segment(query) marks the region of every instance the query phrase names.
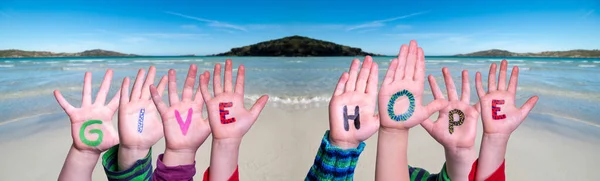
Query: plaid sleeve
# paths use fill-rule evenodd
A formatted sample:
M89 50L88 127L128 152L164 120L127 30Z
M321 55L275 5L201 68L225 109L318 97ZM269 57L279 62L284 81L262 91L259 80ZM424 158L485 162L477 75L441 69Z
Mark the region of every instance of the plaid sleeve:
M408 166L409 172L409 176L411 181L450 181L450 179L447 173L446 168L446 164L444 163L443 167L440 173L438 174L432 174L430 173L426 170L421 168Z
M348 149L345 150L334 146L330 144L329 139L329 131L326 131L319 148L313 165L310 169L304 181L329 180L340 181L353 180L353 176L354 172L358 159L366 144L362 141L359 145L358 148Z
M152 169L151 158L152 148L144 158L137 160L131 168L124 170L119 170L117 160L118 162L118 151L119 145L116 145L108 150L102 157L102 164L104 168L106 174L109 181L146 181L151 180L152 173Z

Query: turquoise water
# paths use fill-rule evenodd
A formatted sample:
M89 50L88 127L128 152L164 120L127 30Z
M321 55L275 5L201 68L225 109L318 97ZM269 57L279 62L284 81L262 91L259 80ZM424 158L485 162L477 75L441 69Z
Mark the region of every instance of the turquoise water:
M52 118L64 118L64 114L54 99L52 91L58 88L73 105L78 106L81 98L81 89L84 71L93 72L94 93L97 89L107 68L112 68L115 73L111 87L110 96L114 95L124 76L134 77L139 68L147 68L152 65L157 67L158 75L165 75L168 69L176 69L178 77L180 87L190 64L197 64L201 71L212 71L215 62L224 62L225 57L138 57L134 58L46 58L0 59L0 131L21 125ZM523 103L530 95L537 95L541 98L532 115L542 119L550 118L559 123L571 125L600 128L600 79L600 59L542 58L509 58L509 66L519 66L521 70L519 80L518 103ZM327 106L332 91L341 73L347 70L353 57L312 57L308 58L268 57L232 57L235 66L243 64L247 67L246 90L246 98L253 100L266 93L271 96L269 106L279 107L290 111ZM481 71L486 81L489 64L493 62L499 63L502 59L487 57L470 58L452 57L426 57L427 74L433 74L438 80L439 84L443 85L441 70L444 66L449 67L455 81L460 80L460 70L469 69L472 88L472 100L477 101L474 83L475 71ZM380 66L380 83L392 57L374 57ZM432 100L429 88L426 82L426 100ZM67 120L59 124L68 124Z

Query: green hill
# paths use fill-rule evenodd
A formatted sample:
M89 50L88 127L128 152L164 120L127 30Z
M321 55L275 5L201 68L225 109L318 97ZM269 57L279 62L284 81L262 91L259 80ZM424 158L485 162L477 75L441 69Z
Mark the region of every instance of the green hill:
M375 54L362 51L362 49L341 45L334 43L301 36L291 36L268 41L266 41L242 47L233 48L228 52L216 54L212 56L276 56L295 57L318 56L366 56L364 55L379 56Z
M0 50L0 58L11 58L34 57L112 57L116 56L120 57L125 56L138 56L133 54L125 54L117 52L99 49L89 50L77 53L57 53L45 51L28 51L12 49L7 50Z

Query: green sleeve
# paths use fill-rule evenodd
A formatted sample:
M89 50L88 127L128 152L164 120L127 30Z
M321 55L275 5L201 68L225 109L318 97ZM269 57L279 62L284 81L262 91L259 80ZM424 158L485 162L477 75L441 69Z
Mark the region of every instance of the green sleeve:
M118 162L118 152L119 144L107 150L102 157L102 164L104 168L106 174L109 181L146 181L151 180L152 174L152 170L151 157L152 149L150 149L148 153L143 159L137 160L131 168L124 170L119 170L117 160Z
M365 146L365 142L361 142L357 148L349 149L343 149L334 146L330 144L329 139L329 131L327 131L324 136L315 158L313 166L310 169L304 181L328 180L329 181L348 181L353 180L354 171L359 157Z
M439 174L432 174L430 173L426 170L421 168L408 166L409 172L409 176L411 181L450 181L450 179L448 176L446 169L446 164L444 163L443 167Z

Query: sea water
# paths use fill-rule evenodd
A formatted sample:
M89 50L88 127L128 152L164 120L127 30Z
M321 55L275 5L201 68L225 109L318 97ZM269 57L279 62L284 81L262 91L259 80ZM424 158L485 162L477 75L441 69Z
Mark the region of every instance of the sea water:
M52 92L56 89L60 90L68 101L76 107L80 106L82 85L84 72L89 71L93 73L94 98L106 69L113 69L114 73L109 98L113 96L119 88L124 77L134 79L138 69L156 65L157 71L156 83L170 69L175 69L177 73L178 91L182 90L184 80L190 64L197 64L200 73L204 71L212 71L215 63L224 63L226 58L234 59L234 74L240 64L246 65L245 94L247 104L264 94L270 95L269 105L288 111L316 108L326 109L333 90L341 73L348 70L352 59L361 57L148 57L110 58L34 58L0 59L0 132L7 132L26 125L37 125L40 130L48 127L68 125L68 119L54 98ZM548 124L576 125L576 128L585 127L600 131L600 59L548 58L508 58L509 67L518 66L520 71L517 99L519 106L534 94L541 98L531 114L541 120L551 120ZM445 92L441 68L448 67L459 90L461 70L468 70L471 83L471 103L478 101L475 86L475 72L482 72L485 86L490 63L499 63L503 59L490 57L426 57L426 73L435 76L441 88ZM392 57L373 57L379 65L380 83L383 78ZM425 102L432 99L429 86L426 80L425 85ZM57 119L63 120L59 123L47 123Z

